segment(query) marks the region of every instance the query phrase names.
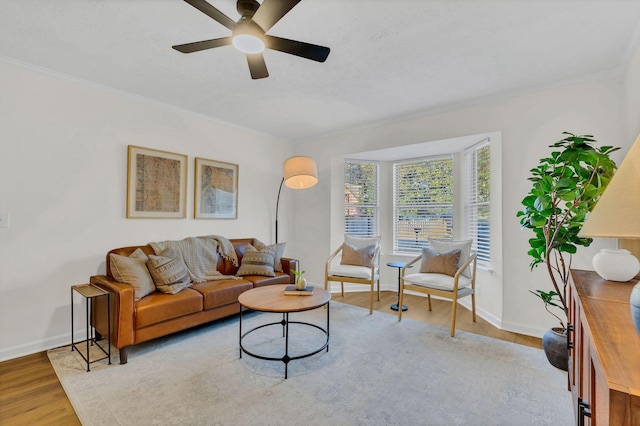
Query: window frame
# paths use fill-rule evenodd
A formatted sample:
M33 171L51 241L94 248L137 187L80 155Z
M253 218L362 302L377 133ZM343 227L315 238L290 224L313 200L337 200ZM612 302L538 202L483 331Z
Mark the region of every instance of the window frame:
M463 224L465 236L472 240L472 250L476 252L478 265L490 266L491 260L491 191L490 187L491 181L491 148L490 139L487 138L468 148L463 151L463 165L465 178L464 189L463 216L464 220ZM478 201L479 189L478 153L484 149L488 149L487 168L488 166L488 181L485 183L488 187L487 193L488 200ZM480 230L480 216L485 216L485 220L481 222L485 224L487 238L483 240ZM487 210L483 213L478 213L482 209Z
M423 247L428 247L428 238L453 238L455 206L455 162L453 153L405 159L392 162L393 174L393 254L419 254ZM398 175L401 168L409 165L418 166L422 164L433 163L447 161L451 170L450 179L448 183L448 187L443 190L449 194L439 194L450 198L446 201L434 202L401 203L399 198L407 193L399 194L400 179ZM425 219L421 227L417 227L420 215L416 215L414 226L415 237L411 239L405 235L408 231L400 228L406 228L406 224L400 225L400 209L414 209L418 210L440 212L432 216L441 216L438 222L430 223ZM402 240L401 233L406 237Z
M345 158L343 169L344 188L343 211L343 220L344 232L351 235L362 237L371 237L380 235L380 162L369 160L361 160ZM346 190L348 186L357 184L353 182L347 182L347 166L351 164L363 164L375 166L374 186L373 190L374 202L350 202L348 199L349 194L354 192ZM346 213L350 210L360 211L366 209L374 211L369 218L368 224L373 223L373 226L367 226L359 229L353 223L349 223L349 218L357 216ZM368 232L361 232L361 229L366 229Z

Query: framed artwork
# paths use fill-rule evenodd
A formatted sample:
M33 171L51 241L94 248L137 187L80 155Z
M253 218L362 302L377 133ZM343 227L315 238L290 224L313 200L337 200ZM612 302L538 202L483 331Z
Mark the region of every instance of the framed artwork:
M187 159L186 155L179 154L146 148L129 145L128 150L127 205L126 218L186 218Z
M237 219L238 181L238 165L229 163L199 158L195 158L195 182L194 186L195 194L195 200L194 217L197 219Z

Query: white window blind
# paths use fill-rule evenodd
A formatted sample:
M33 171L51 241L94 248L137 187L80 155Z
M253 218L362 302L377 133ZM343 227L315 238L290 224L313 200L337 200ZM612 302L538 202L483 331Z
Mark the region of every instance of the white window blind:
M486 140L465 151L464 156L466 182L465 183L465 199L464 206L465 224L467 237L473 240L472 249L477 252L478 264L489 264L491 243L490 238L490 149L489 140Z
M346 159L345 162L344 179L345 207L345 220L344 225L345 233L356 236L362 236L362 237L379 235L378 200L378 185L379 165L375 162L366 162Z
M453 234L453 159L451 155L411 160L394 164L394 252L419 252L422 247L428 246L427 238L452 238Z

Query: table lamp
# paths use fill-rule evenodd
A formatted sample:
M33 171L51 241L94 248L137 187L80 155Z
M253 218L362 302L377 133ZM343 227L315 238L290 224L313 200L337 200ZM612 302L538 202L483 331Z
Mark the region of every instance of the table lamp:
M306 189L312 187L318 182L317 171L317 167L314 159L306 156L298 156L287 159L283 164L283 178L280 185L277 198L275 222L275 242L278 243L278 217L279 201L283 183L288 187L294 189Z
M640 255L640 136L638 136L625 158L594 208L587 218L578 236L585 237L618 238L619 247L625 247L629 249L604 249L594 257L594 269L604 279L616 281L628 281L635 277L640 270L638 259ZM632 290L630 301L633 321L637 331L640 336L640 282Z

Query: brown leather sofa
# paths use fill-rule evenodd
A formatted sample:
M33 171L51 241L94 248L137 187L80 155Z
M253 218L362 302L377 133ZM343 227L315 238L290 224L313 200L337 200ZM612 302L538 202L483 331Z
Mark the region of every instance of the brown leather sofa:
M176 294L167 294L156 291L136 301L134 297L134 290L132 286L115 280L111 272L109 254L113 253L128 256L140 247L147 255L156 254L150 245L134 246L113 249L107 254L106 275L92 276L89 282L110 292L111 308L111 330L110 343L120 350L120 364L127 364L127 348L133 345L234 314L239 312L238 296L244 291L256 287L274 284L295 284L295 277L291 271L298 269L298 259L282 258L282 272L276 272L276 276L244 276L239 279L234 279L210 281L194 284ZM106 297L95 299L92 317L92 322L98 338L108 335L107 312ZM240 265L245 250L249 244L253 245L257 242L253 238L228 240L233 244ZM231 261L219 257L217 270L224 275L234 275L238 269Z

